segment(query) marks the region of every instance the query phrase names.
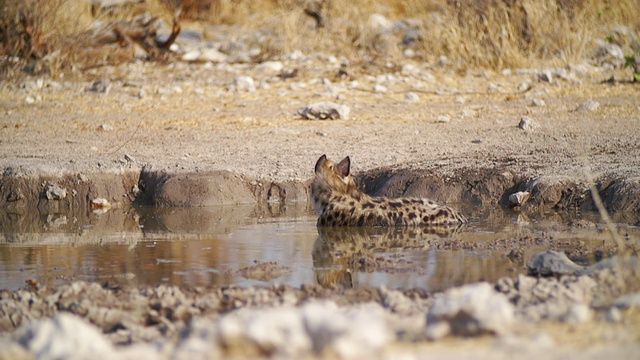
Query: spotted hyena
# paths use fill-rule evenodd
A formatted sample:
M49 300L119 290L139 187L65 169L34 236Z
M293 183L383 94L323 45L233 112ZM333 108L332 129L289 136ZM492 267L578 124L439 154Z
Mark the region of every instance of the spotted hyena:
M312 186L312 193L314 206L318 215L318 226L437 226L458 225L468 222L464 216L450 207L439 205L430 199L372 197L359 190L350 172L350 160L348 156L337 164L322 154L315 166L315 176Z

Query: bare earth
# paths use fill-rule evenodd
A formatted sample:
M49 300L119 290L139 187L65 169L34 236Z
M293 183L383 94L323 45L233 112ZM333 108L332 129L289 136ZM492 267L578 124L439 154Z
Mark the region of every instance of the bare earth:
M354 173L380 168L409 169L437 175L444 180L462 170L466 175L497 168L521 176L557 176L585 183L589 177L613 176L637 183L640 178L640 86L631 83L601 84L614 74L618 80L629 74L595 69L569 69L567 79L555 77L551 83L539 80L536 72L514 70L501 74L474 71L464 75L407 61L416 70L402 72L402 63L368 74L358 67L348 68L349 78L335 78L340 65L325 56L314 56L282 60L285 70L299 69L298 77L282 80L271 70L251 65L172 63L166 66L142 63L93 70L95 79L104 79L111 85L107 94L88 91L93 82L75 82L64 79L28 79L21 84L0 83L0 167L6 176L66 175L135 172L146 166L179 174L225 170L263 181L306 181L312 177L313 165L321 154L337 159L350 155ZM601 319L596 325L543 324L518 330L515 342L496 346L493 338L457 339L387 348L388 357L409 353L419 356L462 357L472 354L481 358L510 357L510 349L520 348L523 358L538 358L535 334L544 333L556 342L543 352L553 358L577 357L586 346L586 358L638 356L639 331L633 320L610 324ZM331 101L351 107L351 119L330 121L305 120L296 114L298 108L320 101ZM248 92L233 85L237 75L252 76L257 88ZM522 116L530 117L536 126L531 131L518 128ZM587 100L600 103L596 110L577 110ZM419 102L405 101L408 91L418 95ZM371 91L376 84L386 86L387 92ZM544 101L545 106L533 106L534 99ZM637 307L626 315L637 317Z

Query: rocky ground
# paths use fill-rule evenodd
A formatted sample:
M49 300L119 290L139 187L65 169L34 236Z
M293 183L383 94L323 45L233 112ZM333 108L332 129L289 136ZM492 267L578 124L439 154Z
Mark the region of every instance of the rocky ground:
M0 206L17 215L33 211L49 213L134 202L168 206L194 206L234 203L306 201L314 162L323 154L335 159L351 156L353 169L368 191L375 194L428 196L446 203L514 205L524 212L594 209L589 186L593 179L608 210L620 221L636 223L640 208L640 89L624 71L586 63L561 68L519 69L457 73L448 68L446 59L430 65L408 59L378 67L352 64L338 55L292 53L268 63L248 64L209 52L193 52L197 47L182 38L182 58L163 65L142 62L86 70L87 80L43 77L0 83L0 167L4 170L0 186ZM490 284L475 284L434 295L417 290L298 288L200 289L111 287L107 284L73 283L53 290L29 285L24 290L0 293L1 358L60 358L72 353L137 358L214 358L228 355L378 357L416 356L453 357L539 357L541 353L550 357L633 358L639 353L637 262L627 259L622 266L545 278L523 276ZM329 110L304 109L310 105L324 102Z

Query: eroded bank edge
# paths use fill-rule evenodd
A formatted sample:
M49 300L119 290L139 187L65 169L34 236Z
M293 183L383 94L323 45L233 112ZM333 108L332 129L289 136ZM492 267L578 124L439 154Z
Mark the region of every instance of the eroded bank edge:
M162 170L142 168L118 172L107 172L86 174L78 173L59 175L35 174L22 174L5 169L0 182L0 207L6 211L19 213L36 210L41 213L81 212L105 205L114 206L135 204L163 207L196 207L241 204L263 204L282 205L295 202L309 202L311 180L273 181L257 179L229 171L219 171L188 173L173 173ZM427 197L439 202L451 204L488 205L499 205L503 207L516 207L525 212L538 212L552 209L563 210L591 211L595 209L588 183L577 177L554 175L524 176L502 169L459 169L449 177L426 170L376 169L358 174L358 178L366 192L374 195ZM594 181L608 211L613 214L628 214L636 216L640 213L640 178L625 178L612 175L603 175Z

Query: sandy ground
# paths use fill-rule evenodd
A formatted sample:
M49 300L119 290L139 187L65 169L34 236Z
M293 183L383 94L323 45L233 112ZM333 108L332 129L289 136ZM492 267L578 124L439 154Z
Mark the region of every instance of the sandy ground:
M92 83L56 82L29 79L21 85L4 83L0 91L0 167L52 173L107 171L121 169L126 153L138 165L149 164L162 168L184 172L224 169L263 179L309 179L316 159L325 152L331 159L351 156L354 171L390 166L426 169L445 174L459 168L477 169L502 167L524 174L551 174L578 177L587 169L596 177L606 173L626 177L638 177L640 170L640 88L633 83L601 84L611 73L594 71L583 78L572 74L573 80L554 79L554 83L539 81L534 74L511 75L476 73L463 76L420 68L415 75L403 75L392 70L377 77L359 73L357 68L348 80L335 79L338 65L310 57L308 61L285 61L285 68L304 68L299 77L283 81L267 71L240 65L210 65L177 63L166 66L142 64L100 69L95 78L105 78L112 85L107 95L88 91ZM351 107L350 120L326 121L304 121L296 113L298 108L320 101L334 101ZM236 75L253 76L257 87L255 91L234 90L233 80ZM537 127L525 132L517 126L524 115L530 117ZM590 100L599 102L599 108L593 111L575 111L581 104ZM379 80L389 89L385 94L370 91ZM419 96L418 103L407 102L403 99L410 90ZM532 106L533 99L545 101L546 106ZM32 104L27 103L28 96L36 101ZM327 78L332 84L321 84Z

